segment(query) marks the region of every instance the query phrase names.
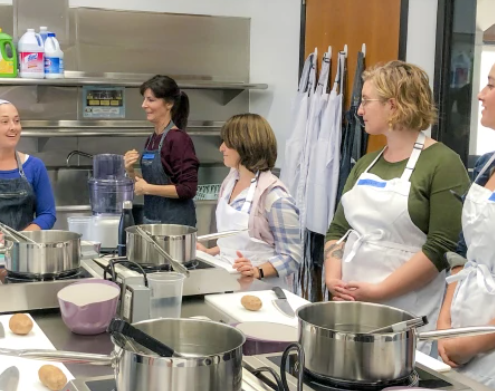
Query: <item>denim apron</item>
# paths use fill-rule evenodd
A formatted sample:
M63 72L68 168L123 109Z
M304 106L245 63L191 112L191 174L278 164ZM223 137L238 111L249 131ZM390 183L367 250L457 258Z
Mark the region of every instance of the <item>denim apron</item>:
M143 222L146 224L175 224L184 225L196 227L196 217L194 201L191 199L186 200L169 198L152 195L144 195L144 215ZM169 131L176 125L171 121L165 129L161 138L157 149L148 149L152 136L149 137L145 145L141 160L142 177L147 183L155 185L173 185L171 180L164 170L161 159L161 152L164 140Z
M17 152L15 154L20 176L19 178L7 179L0 179L0 222L5 224L16 230L23 230L32 222L35 214L36 202L36 197L33 189L25 175L20 158Z

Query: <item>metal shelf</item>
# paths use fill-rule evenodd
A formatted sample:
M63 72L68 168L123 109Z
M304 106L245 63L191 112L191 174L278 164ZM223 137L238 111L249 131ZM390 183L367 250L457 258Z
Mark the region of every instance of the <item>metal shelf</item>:
M38 79L16 78L0 78L0 86L51 86L68 87L93 86L97 85L106 86L133 87L138 87L145 81L155 75L140 74L118 73L89 74L84 72L72 71L66 71L64 79ZM176 79L181 89L199 89L222 90L268 89L268 84L256 83L230 82L201 79Z
M151 134L153 129L149 122L145 121L139 121L123 120L119 121L113 120L97 120L91 121L61 120L56 121L36 120L26 120L21 123L23 128L22 132L22 136L43 138L48 137L77 137L98 136L102 137L107 136L122 137L147 136ZM223 121L199 121L190 120L186 130L189 135L200 136L220 136L220 129L224 123Z

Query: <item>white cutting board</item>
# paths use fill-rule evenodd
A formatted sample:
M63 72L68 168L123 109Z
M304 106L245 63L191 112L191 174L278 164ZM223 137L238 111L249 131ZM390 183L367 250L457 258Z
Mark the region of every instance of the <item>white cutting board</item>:
M242 292L223 294L205 295L205 300L212 305L220 310L232 319L239 322L250 321L265 321L285 324L293 326L298 326L297 317L291 318L284 315L273 305L272 301L278 298L272 290L266 290L264 291ZM244 308L241 303L241 298L246 295L250 295L258 297L262 302L262 308L258 311L250 311ZM289 303L294 311L310 302L284 289Z
M48 391L48 388L44 387L40 381L38 375L38 371L41 366L48 364L59 367L65 374L69 382L74 378L64 365L59 363L4 356L0 355L0 374L9 367L16 366L19 371L19 380L18 391ZM9 321L12 315L1 315L0 320L5 332L5 337L0 339L0 347L11 349L42 349L55 350L53 345L33 319L33 329L27 336L20 336L12 333L9 327Z
M427 367L432 369L438 372L445 372L451 370L451 367L443 362L425 354L420 351L416 350L416 362L420 363Z

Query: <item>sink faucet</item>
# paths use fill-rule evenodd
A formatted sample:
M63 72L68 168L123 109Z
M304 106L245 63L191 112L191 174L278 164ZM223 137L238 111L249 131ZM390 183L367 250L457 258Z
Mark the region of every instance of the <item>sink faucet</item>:
M73 150L68 154L66 162L68 168L69 166L70 168L70 159L75 155L77 155L92 159L93 157L93 155L77 150Z

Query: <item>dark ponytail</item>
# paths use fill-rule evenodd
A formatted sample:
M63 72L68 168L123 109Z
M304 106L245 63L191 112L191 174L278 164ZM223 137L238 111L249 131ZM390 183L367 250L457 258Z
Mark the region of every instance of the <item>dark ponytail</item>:
M181 91L175 80L167 76L157 75L145 82L140 87L140 93L144 96L145 91L149 89L151 90L156 98L164 99L166 102L174 104L171 111L172 120L179 129L186 130L190 108L188 95L185 92Z
M187 126L190 109L189 99L187 94L181 89L180 94L178 99L174 105L171 112L173 121L179 129L185 130Z

